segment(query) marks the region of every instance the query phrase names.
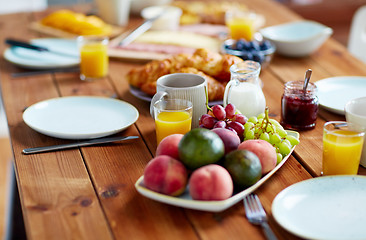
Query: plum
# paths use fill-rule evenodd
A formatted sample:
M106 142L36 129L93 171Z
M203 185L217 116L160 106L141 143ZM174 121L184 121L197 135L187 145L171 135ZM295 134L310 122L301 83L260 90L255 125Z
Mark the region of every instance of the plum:
M223 142L224 143L225 153L226 154L232 151L237 149L241 141L240 140L239 136L234 132L224 128L215 128L210 131L212 131L219 135L219 136Z

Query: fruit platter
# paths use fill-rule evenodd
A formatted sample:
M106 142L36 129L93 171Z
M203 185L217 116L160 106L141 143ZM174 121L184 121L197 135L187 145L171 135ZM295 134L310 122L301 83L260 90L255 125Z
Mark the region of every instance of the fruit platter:
M264 184L287 160L299 142L299 132L286 130L275 120L269 118L268 108L261 114L247 118L235 109L234 104L228 104L225 108L219 104L208 108L208 113L201 116L199 128L195 128L184 134L171 134L164 138L158 145L155 157L149 161L145 167L143 175L135 182L135 187L140 194L150 199L171 205L191 209L214 212L220 212L232 206Z

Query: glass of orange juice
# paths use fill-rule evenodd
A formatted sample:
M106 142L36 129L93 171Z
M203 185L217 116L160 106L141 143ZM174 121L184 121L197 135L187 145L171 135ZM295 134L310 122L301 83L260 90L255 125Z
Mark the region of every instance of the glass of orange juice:
M104 36L79 36L77 40L80 53L80 80L92 80L104 77L108 74L108 70L109 60L107 51L108 49L109 38Z
M231 38L236 40L240 39L244 39L248 41L252 41L254 39L254 35L257 29L256 28L255 19L256 21L256 14L252 12L246 12L235 10L231 11L227 11L225 17L225 22L227 27L228 27Z
M157 143L158 145L162 139L169 135L174 134L184 134L191 130L192 112L193 105L190 101L181 99L161 99L154 104L154 116L156 129Z
M364 139L365 132L361 131L359 127L356 127L351 124L344 121L333 121L325 123L323 130L323 159L322 165L323 175L356 175L358 171L360 160Z

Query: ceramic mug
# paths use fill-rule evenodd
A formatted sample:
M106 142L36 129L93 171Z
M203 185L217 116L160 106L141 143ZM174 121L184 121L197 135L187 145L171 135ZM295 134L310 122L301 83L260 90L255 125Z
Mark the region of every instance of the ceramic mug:
M207 83L204 77L196 74L184 73L176 73L172 74L168 74L161 77L157 80L157 90L151 101L150 108L150 113L153 117L154 110L153 105L158 101L164 98L169 99L182 99L190 101L193 105L192 122L192 129L198 127L199 127L199 119L203 114L207 113L207 109L206 105L207 99Z
M347 122L349 122L355 125L359 128L364 131L366 130L366 97L363 97L359 98L353 99L346 103L345 108L345 114ZM366 133L365 135L365 139L362 152L360 163L363 167L366 167Z

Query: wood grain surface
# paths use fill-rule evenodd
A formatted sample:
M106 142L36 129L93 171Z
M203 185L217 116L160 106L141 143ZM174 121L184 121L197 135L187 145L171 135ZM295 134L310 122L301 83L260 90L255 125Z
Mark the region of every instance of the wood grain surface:
M213 213L191 210L170 206L145 198L138 194L134 187L134 183L143 173L144 166L155 155L156 143L154 122L149 113L149 103L136 98L130 92L125 76L129 70L140 65L139 63L112 59L110 62L109 75L103 79L92 82L79 81L78 73L58 73L16 78L11 78L11 73L24 71L0 58L0 78L3 98L9 124L11 141L15 159L15 167L28 239L204 239L265 239L261 229L249 223L245 217L243 206L239 203L225 211L218 213ZM69 141L45 136L28 128L22 120L22 112L28 106L45 99L74 95L88 95L112 97L131 103L139 110L140 116L137 122L119 135L140 135L138 140L120 143L32 155L22 155L21 150L25 148L65 143ZM304 58L287 58L275 55L270 65L262 71L260 77L264 84L263 89L271 117L280 120L280 103L284 82L303 79L305 72L310 67L313 71L312 81L317 81L327 77L343 75L366 75L366 66L350 55L344 47L330 38L316 53ZM256 191L269 215L269 223L279 239L300 239L279 226L271 216L271 204L276 195L286 187L303 180L319 176L321 169L322 137L322 128L325 121L345 119L344 117L320 110L315 130L300 132L300 143L293 154L280 170ZM38 20L52 9L45 12L13 14L0 16L0 50L5 51L4 37L20 38L27 40L44 36L28 28L27 24ZM270 0L243 1L248 7L266 16L266 25L273 25L299 19L299 16L278 3ZM90 5L73 6L74 10L86 12L90 10ZM360 175L366 173L364 168L360 168Z

